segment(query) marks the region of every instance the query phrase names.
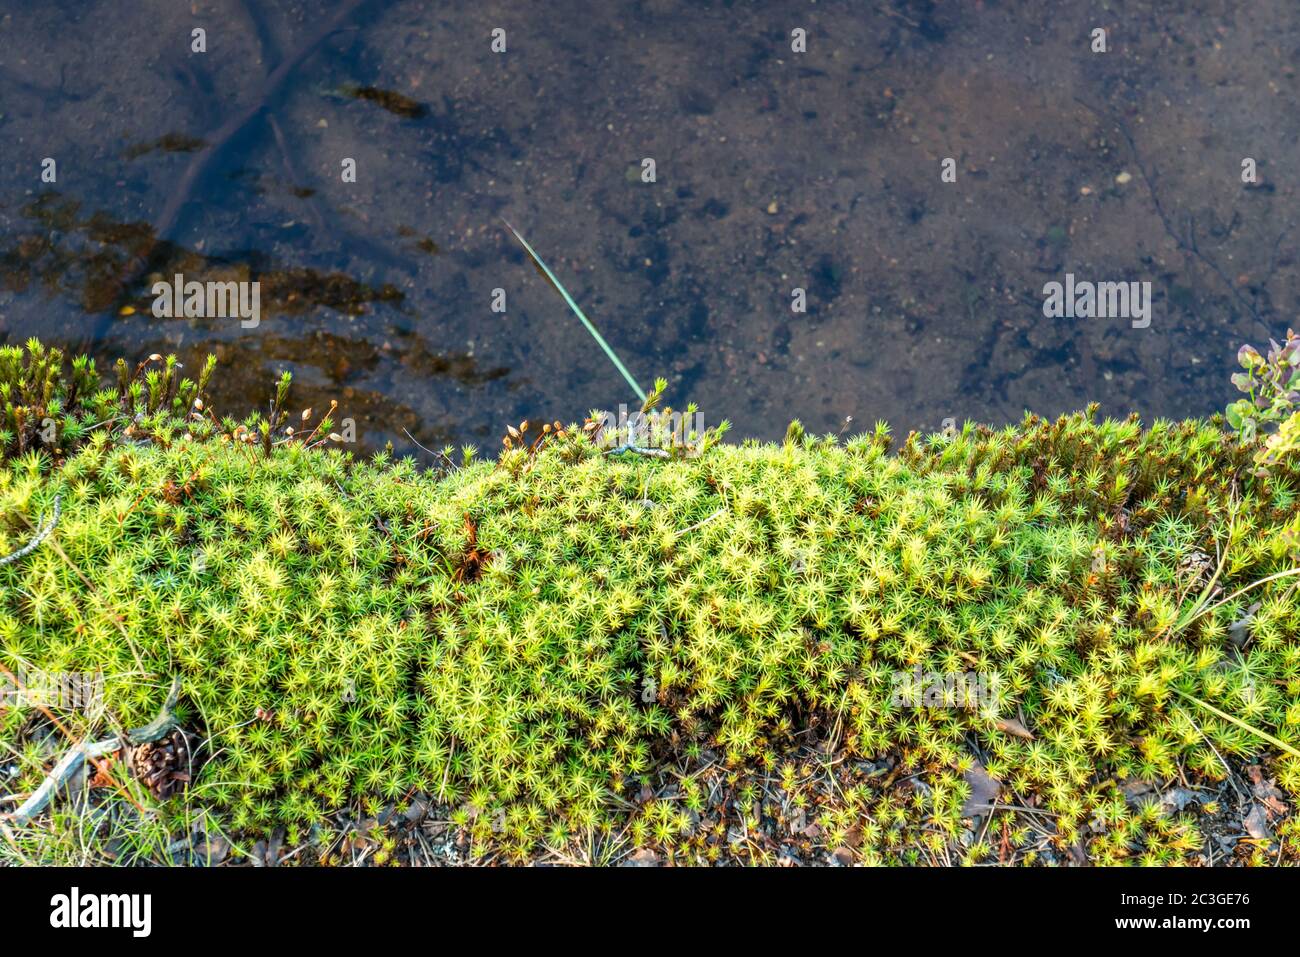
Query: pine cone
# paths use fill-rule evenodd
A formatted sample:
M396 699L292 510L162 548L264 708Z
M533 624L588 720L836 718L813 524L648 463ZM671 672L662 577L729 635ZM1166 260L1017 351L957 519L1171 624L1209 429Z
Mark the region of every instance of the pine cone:
M155 742L144 743L135 747L131 756L131 769L134 776L146 786L156 800L165 800L191 780L190 771L190 750L183 733L177 728Z

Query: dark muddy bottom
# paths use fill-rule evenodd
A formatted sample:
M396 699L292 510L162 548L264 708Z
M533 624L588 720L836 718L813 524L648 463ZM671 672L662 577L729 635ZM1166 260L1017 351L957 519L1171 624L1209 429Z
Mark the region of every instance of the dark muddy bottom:
M970 418L1001 424L1028 409L1050 415L1099 400L1106 415L1209 415L1234 397L1228 379L1237 346L1296 325L1299 7L1287 0L1136 2L1112 12L1055 3L825 2L793 10L789 4L367 2L304 52L343 0L272 5L202 2L153 8L80 0L38 4L0 3L0 339L34 336L104 356L220 352L216 401L233 412L265 401L277 370L293 369L302 406L337 397L366 448L452 442L495 446L507 421L577 417L633 399L625 383L501 224L507 217L535 246L643 385L665 374L674 404L697 401L708 425L729 417L740 435L778 437L795 416L820 433L887 419L900 431ZM262 321L154 318L150 285L180 272L187 278L261 281ZM1069 273L1093 281L1151 282L1152 320L1044 318L1043 286ZM193 28L207 29L207 53L190 52ZM1090 51L1094 28L1107 29L1108 53ZM807 53L791 52L793 29L807 30ZM57 182L41 182L43 158L57 160ZM806 289L807 312L791 312L794 288ZM1241 182L1244 158L1257 161L1257 182ZM491 52L493 29L506 30L506 53ZM953 158L957 182L941 182L943 159ZM342 181L343 160L356 160L357 182ZM656 182L641 181L643 159L655 160ZM190 186L185 171L210 149ZM297 60L280 85L275 67Z

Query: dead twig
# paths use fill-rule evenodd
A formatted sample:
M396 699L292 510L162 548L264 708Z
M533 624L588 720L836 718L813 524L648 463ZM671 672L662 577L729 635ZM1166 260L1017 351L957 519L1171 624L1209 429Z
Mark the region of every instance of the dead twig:
M435 452L422 445L419 441L415 439L407 429L403 427L403 431L411 442L431 456L440 457L447 462L450 467L454 470L456 467L455 463L444 453L439 452Z
M706 518L686 528L680 530L675 533L675 537L679 538L684 535L705 525L722 515L728 510L724 507L718 509Z
M61 497L57 493L54 500L53 513L48 523L39 528L30 542L16 551L0 559L0 566L6 565L22 558L34 551L55 529L60 517ZM45 515L41 515L42 521Z
M93 762L124 747L155 742L177 725L174 711L181 685L180 677L175 677L166 701L153 721L143 727L128 731L120 736L114 735L95 742L83 742L66 752L36 791L14 812L8 818L9 823L24 826L44 809L54 795L88 760Z

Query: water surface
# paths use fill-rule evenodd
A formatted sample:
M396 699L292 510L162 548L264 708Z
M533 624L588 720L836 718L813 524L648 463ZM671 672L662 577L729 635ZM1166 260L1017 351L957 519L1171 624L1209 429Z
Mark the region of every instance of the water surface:
M1228 380L1237 345L1283 334L1297 319L1300 8L1291 0L1143 2L1117 4L865 2L364 2L275 85L272 78L345 3L138 3L80 0L36 4L0 0L0 340L43 339L109 357L177 351L190 363L211 349L223 357L215 404L234 413L266 401L278 370L293 370L300 406L338 399L367 447L471 443L495 448L509 421L576 417L633 400L628 387L501 223L508 218L539 251L643 385L664 374L674 403L698 402L708 424L729 417L740 435L779 437L794 416L820 432L887 418L899 432L967 418L1004 424L1028 409L1050 415L1099 401L1105 414L1208 415L1233 398ZM256 330L227 319L158 319L150 314L152 280L179 272L192 279L258 279L264 315ZM1155 302L1148 330L1122 320L1044 319L1042 286L1070 272L1095 281L1151 281ZM185 170L214 142L211 161L187 191ZM1109 52L1090 52L1090 30L1108 30ZM1242 158L1257 160L1258 184L1241 183ZM40 181L42 158L57 159L57 183ZM207 30L207 53L190 52L193 28ZM807 53L791 52L792 29L807 30ZM807 313L791 312L793 288L806 289ZM940 182L943 158L954 158L958 181ZM357 182L341 181L342 159L357 161ZM490 50L495 28L506 30L506 53ZM656 183L641 181L643 159L655 160ZM496 289L505 290L506 312L491 311Z

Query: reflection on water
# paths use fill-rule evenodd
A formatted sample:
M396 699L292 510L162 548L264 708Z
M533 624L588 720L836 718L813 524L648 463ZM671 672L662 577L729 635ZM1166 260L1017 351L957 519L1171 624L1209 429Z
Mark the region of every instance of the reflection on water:
M102 0L0 3L0 340L43 339L108 355L217 351L226 361L215 399L239 407L262 400L278 369L293 369L303 403L340 399L367 446L481 442L523 417L571 419L630 400L625 384L501 225L503 216L519 226L641 382L665 374L675 404L696 400L708 424L729 417L741 435L779 437L793 416L820 432L886 417L899 429L937 426L944 418L1008 421L1028 407L1050 415L1098 399L1108 414L1204 415L1226 404L1235 346L1296 323L1297 262L1296 53L1300 8L1286 0L1258 0L1246 16L1214 0L1133 3L1107 15L1110 52L1090 53L1091 12L1055 3L824 2L808 8L638 0L490 7L464 2L313 0L288 8L216 1L143 8ZM253 330L223 319L154 319L151 283L181 273L188 280L259 280L264 320ZM1118 321L1045 319L1041 289L1069 273L1097 282L1151 282L1154 298L1151 329ZM791 29L807 31L807 53L791 51ZM1241 183L1242 158L1257 162L1258 181ZM206 53L191 52L194 28L206 30ZM506 30L506 52L490 48L495 28ZM45 159L57 162L55 182L41 180ZM800 288L808 311L790 310Z

